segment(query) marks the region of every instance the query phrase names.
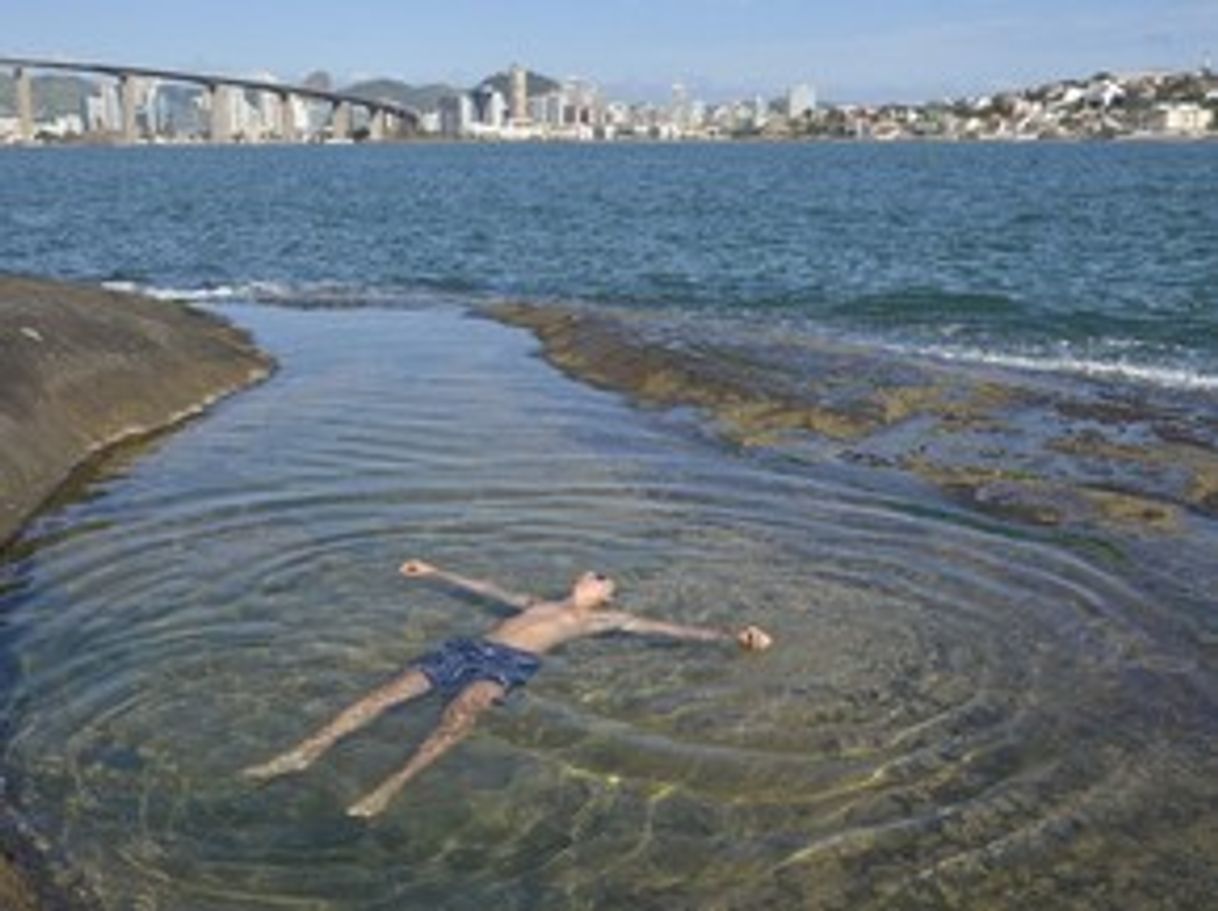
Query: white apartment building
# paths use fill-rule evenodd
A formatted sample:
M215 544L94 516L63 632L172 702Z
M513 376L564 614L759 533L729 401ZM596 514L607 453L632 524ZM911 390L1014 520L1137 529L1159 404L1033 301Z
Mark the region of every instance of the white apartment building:
M533 124L540 126L552 128L558 128L564 126L564 114L567 102L563 91L554 91L529 98L529 115Z
M471 97L466 93L444 97L440 102L440 132L446 136L459 137L468 135L472 130L475 119L474 105Z
M500 130L508 124L508 104L503 94L491 85L485 84L474 91L472 98L475 115L474 121L478 126L493 130Z
M815 109L816 105L816 94L812 86L808 84L799 84L789 88L786 97L786 116L791 119L801 118Z
M250 103L245 90L237 87L229 87L226 92L222 86L217 95L217 103L225 105L227 110L226 119L232 135L241 137L248 141L259 139L263 131L263 123L260 110Z
M82 114L85 131L107 133L118 132L122 127L122 115L117 84L110 80L98 80L95 84L98 93L85 96Z
M1166 134L1181 136L1194 136L1206 132L1213 123L1213 111L1194 103L1164 103L1156 106L1151 119L1152 130Z

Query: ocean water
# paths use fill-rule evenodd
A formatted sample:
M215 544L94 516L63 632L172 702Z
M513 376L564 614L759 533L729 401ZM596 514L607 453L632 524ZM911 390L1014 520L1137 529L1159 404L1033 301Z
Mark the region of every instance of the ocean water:
M1218 182L1218 157L1212 144L1034 145L478 147L78 150L15 152L3 159L2 264L6 269L218 294L247 290L390 295L426 290L683 309L700 314L741 313L901 345L938 347L960 357L1042 359L1052 366L1126 364L1181 380L1193 376L1213 389L1218 348L1218 217L1205 190Z
M0 568L0 638L8 738L1 764L10 797L107 909L532 908L1203 907L1218 890L1218 563L1218 217L1204 190L1218 182L1214 145L844 146L418 146L364 148L37 150L0 154L0 267L192 300L246 326L281 363L276 376L172 434L110 458L87 488L37 519ZM394 573L412 555L541 594L557 594L585 567L618 576L623 606L677 622L764 625L778 642L766 655L618 637L573 644L370 826L347 820L342 809L400 765L439 714L434 699L400 709L346 741L305 774L258 789L236 772L287 747L433 642L493 623L497 608Z

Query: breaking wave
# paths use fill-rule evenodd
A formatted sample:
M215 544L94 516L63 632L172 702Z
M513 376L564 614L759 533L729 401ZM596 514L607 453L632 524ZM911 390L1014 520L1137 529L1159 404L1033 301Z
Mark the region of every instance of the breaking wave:
M1189 366L1168 364L1143 363L1119 356L1107 359L1068 353L1043 353L991 350L973 347L921 346L886 346L900 353L912 354L946 362L979 365L1039 373L1065 374L1097 379L1114 380L1171 389L1202 391L1218 390L1218 373L1206 372Z

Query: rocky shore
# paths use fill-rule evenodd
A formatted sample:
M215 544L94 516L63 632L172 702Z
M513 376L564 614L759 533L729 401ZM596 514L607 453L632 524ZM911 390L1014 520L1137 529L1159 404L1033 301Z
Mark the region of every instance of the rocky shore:
M1051 376L991 374L827 343L791 345L773 337L763 347L740 347L708 339L695 343L682 334L667 338L659 321L631 319L632 315L507 303L488 309L488 316L535 333L546 360L576 379L624 394L642 405L661 408L694 407L713 417L723 437L746 448L801 443L820 461L854 464L927 484L967 507L1022 524L1166 538L1182 533L1191 519L1218 516L1218 423L1202 409L1200 399L1183 391L1163 392L1140 386L1055 382Z
M60 488L107 448L159 431L201 411L215 400L267 377L275 365L244 333L213 316L183 306L95 287L13 276L0 276L0 549L11 542L28 519ZM69 887L55 886L37 871L42 854L9 806L0 780L0 907L7 909L42 909L74 906Z

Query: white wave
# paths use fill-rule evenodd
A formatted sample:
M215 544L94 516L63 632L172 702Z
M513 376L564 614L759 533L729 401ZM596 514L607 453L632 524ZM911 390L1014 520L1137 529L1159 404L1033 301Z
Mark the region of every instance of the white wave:
M140 294L160 300L171 300L199 302L241 300L265 302L300 300L308 301L319 297L324 299L343 297L355 300L369 293L363 289L330 283L310 283L292 284L274 281L251 281L236 285L215 285L193 288L154 285L122 280L102 282L103 287L112 290Z
M910 352L940 360L962 363L968 363L1046 373L1062 373L1096 378L1124 380L1167 388L1210 391L1218 390L1218 374L1207 373L1186 367L1137 363L1122 359L1108 360L1091 358L1069 354L1027 354L990 351L972 348L925 347L903 348L897 346L896 350Z
M236 285L207 285L200 287L178 287L148 284L125 280L111 280L101 284L113 291L125 291L152 297L159 301L213 302L280 303L305 307L408 307L442 303L456 303L460 306L469 302L470 296L455 296L426 287L385 286L346 284L341 281L277 281L267 280L249 281Z
M355 285L326 281L302 282L285 282L269 280L256 280L234 285L218 285L190 288L154 285L125 280L103 281L102 286L111 290L142 294L159 300L195 302L220 302L224 301L334 306L386 305L392 306L439 300L443 295L424 289L410 289Z
M128 281L106 281L101 285L110 290L140 294L160 300L208 301L227 300L244 296L241 288L224 285L192 289L154 286Z

